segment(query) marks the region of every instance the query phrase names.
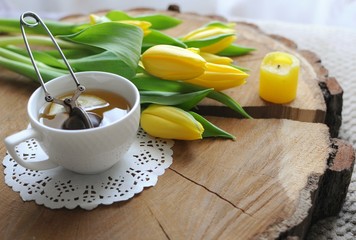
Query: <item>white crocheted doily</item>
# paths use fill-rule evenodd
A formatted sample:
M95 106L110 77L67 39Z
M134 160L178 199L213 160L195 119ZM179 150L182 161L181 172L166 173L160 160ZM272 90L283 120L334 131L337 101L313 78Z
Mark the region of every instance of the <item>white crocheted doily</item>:
M142 191L146 187L154 186L157 182L158 176L162 175L165 171L172 163L172 152L173 141L153 138L146 134L143 130L139 130L135 141L123 159L107 171L100 174L90 175L84 175L75 173L60 167L54 169L42 171L35 171L24 168L16 163L7 152L3 161L5 177L5 182L15 191L20 193L21 198L25 201L33 200L38 204L54 209L66 207L65 208L71 209L78 207L89 210L94 208L101 204L111 204L115 202L122 201L132 198L136 194ZM24 158L33 160L40 159L44 154L36 141L32 139L20 144L17 148L18 153Z

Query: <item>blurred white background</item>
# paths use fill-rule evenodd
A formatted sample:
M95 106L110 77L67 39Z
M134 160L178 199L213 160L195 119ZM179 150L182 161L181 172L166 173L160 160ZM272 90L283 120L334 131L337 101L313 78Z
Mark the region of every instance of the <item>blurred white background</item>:
M356 0L275 0L271 1L259 0L178 0L60 0L33 0L29 1L17 0L0 0L0 17L18 17L23 11L33 11L39 14L44 18L57 19L64 16L72 14L86 14L100 10L113 9L125 10L137 7L146 7L164 10L171 4L178 4L183 12L194 12L202 14L217 14L225 17L231 20L271 21L276 21L296 23L344 27L356 30Z

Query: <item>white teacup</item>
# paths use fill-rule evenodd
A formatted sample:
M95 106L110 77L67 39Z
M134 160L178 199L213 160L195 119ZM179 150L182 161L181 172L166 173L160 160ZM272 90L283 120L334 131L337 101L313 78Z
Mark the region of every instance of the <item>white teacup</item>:
M44 170L54 168L60 166L75 172L85 174L92 174L101 172L107 170L119 161L128 150L136 135L139 126L140 110L140 96L136 87L128 80L120 76L108 73L100 72L82 72L76 74L79 82L88 89L97 89L113 92L125 98L131 106L130 111L123 117L105 126L95 128L80 130L67 130L52 128L42 124L39 120L40 109L46 104L44 92L42 88L38 88L30 97L27 107L28 114L30 119L31 127L8 137L4 140L7 149L12 158L18 162L23 167L34 170ZM36 161L24 160L16 154L15 147L20 143L33 138L38 141L41 147L47 155L47 159L40 161ZM62 95L69 92L73 92L77 88L70 74L49 81L46 85L48 92L54 97Z

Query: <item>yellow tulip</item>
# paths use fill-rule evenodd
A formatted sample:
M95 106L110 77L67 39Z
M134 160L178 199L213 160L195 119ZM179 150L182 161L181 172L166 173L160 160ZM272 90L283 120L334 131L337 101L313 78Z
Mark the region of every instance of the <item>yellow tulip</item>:
M203 126L191 115L187 112L179 108L167 106L152 104L142 112L141 117L141 125L142 129L152 136L162 138L168 139L187 140L191 140L202 139L202 135L204 131Z
M151 31L148 29L153 25L150 22L137 20L120 20L122 21L117 21L115 22L123 23L136 26L141 28L144 34L144 36L148 35Z
M189 50L200 55L202 57L208 62L213 63L219 64L230 65L233 63L233 59L232 59L228 57L219 56L211 53L203 52L198 48L194 48L193 47L189 48L186 48Z
M150 74L157 77L168 80L184 80L194 78L199 76L204 73L206 61L198 54L190 50L174 46L168 45L155 45L147 50L142 54L141 59L143 65L146 71Z
M232 59L228 57L224 57L220 56L210 53L204 52L200 52L200 56L201 56L208 62L217 64L230 65L233 63L233 59Z
M225 27L213 26L207 26L195 30L189 33L182 38L183 42L185 40L200 40L209 38L224 34L235 34L233 35L227 36L215 43L208 46L202 47L200 48L202 52L215 53L217 53L228 47L230 45L236 40L236 32L234 29Z
M249 75L242 71L231 66L211 63L206 64L207 68L206 71L200 76L193 79L183 81L193 84L209 88L213 88L218 91L224 90L230 88L244 84L247 81L245 80Z
M200 51L201 52L199 48L189 47L191 48L188 48L186 49L192 52L200 55Z
M152 24L151 23L146 21L132 20L121 20L119 21L114 21L117 22L132 25L139 27L143 31L144 35L145 36L151 32L149 29L150 28ZM93 25L99 23L108 22L112 21L110 19L104 16L101 16L103 17L93 14L91 14L90 17L90 23Z

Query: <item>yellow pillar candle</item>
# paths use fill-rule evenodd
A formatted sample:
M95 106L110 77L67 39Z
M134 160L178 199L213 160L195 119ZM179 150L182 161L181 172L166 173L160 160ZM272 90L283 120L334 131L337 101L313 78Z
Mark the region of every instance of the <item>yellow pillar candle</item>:
M296 57L290 54L282 52L271 52L266 55L263 60L261 64L260 71L260 77L259 94L261 98L269 102L281 104L290 102L295 99L297 92L298 78L300 66L300 62Z

